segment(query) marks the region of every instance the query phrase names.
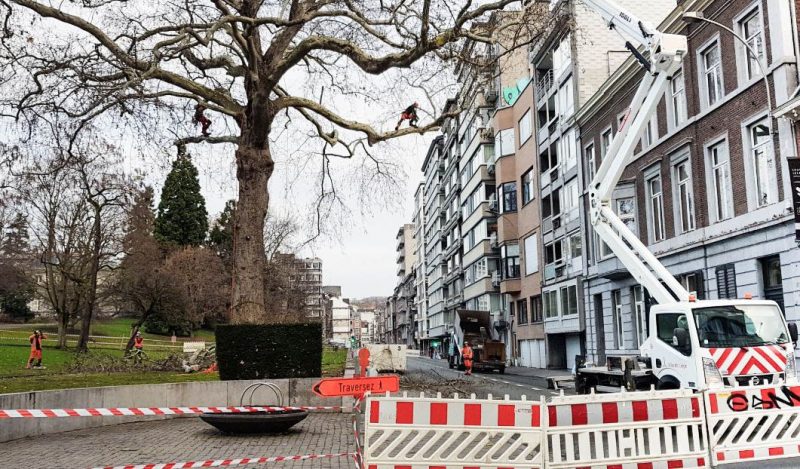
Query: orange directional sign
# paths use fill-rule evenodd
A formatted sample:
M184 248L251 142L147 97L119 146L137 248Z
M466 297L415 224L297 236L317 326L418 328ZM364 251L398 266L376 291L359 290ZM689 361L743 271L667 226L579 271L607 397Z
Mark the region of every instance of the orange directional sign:
M314 385L312 389L314 393L322 397L353 396L361 395L367 392L378 393L391 392L395 392L399 391L399 377L395 374L375 377L339 378L329 378L323 379Z

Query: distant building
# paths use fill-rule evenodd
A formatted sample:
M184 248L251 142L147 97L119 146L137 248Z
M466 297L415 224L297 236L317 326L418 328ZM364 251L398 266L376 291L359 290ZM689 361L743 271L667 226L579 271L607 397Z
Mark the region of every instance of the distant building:
M346 346L349 342L352 333L351 308L350 304L340 297L331 297L332 334L331 343L340 346Z

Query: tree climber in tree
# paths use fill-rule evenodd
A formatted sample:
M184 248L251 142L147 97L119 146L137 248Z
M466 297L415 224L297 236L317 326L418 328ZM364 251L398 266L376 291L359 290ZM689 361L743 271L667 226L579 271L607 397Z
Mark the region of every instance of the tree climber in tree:
M201 104L197 104L194 115L193 120L195 124L199 123L202 127L202 134L206 137L210 136L208 130L211 124L211 120L204 115L204 112L207 108Z
M417 114L417 109L419 106L417 102L415 102L403 111L395 129L395 131L399 130L400 126L404 120L409 120L409 125L412 127L417 128L418 117Z

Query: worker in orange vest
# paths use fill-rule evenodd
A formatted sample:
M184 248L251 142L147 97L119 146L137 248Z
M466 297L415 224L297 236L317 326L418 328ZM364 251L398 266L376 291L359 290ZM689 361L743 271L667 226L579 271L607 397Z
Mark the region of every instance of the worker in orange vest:
M31 350L28 362L26 366L27 369L33 368L38 369L45 368L41 366L42 360L42 346L41 341L48 337L39 330L35 330L33 335L29 336L29 340L31 344ZM36 361L36 365L32 364Z
M143 338L141 335L141 333L137 332L135 337L134 340L134 346L137 350L141 351L143 348Z
M473 361L474 353L471 347L469 342L465 342L464 346L461 351L463 363L465 367L465 375L471 375L472 373Z

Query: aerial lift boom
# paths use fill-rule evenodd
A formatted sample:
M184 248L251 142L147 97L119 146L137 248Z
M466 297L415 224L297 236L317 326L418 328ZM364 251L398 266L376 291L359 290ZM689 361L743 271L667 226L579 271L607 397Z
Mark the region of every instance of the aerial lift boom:
M624 224L611 207L613 192L627 165L631 162L636 145L643 131L656 111L657 106L673 75L680 69L682 60L687 51L687 40L685 36L660 33L648 23L638 19L609 0L583 0L586 6L600 14L611 29L615 30L628 40L626 46L637 59L646 72L616 135L588 188L590 221L596 233L605 242L638 282L646 288L660 305L678 301L688 301L690 294L668 271L628 227ZM645 49L646 56L632 44L631 40Z

